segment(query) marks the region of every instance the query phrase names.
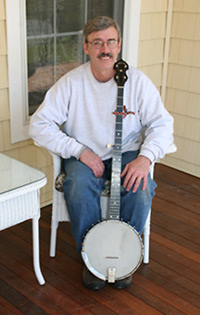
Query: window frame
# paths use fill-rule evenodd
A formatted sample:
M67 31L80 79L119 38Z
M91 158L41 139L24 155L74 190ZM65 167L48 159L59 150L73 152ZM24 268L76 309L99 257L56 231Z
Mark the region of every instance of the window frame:
M7 34L8 63L9 92L10 112L11 143L15 143L21 141L26 140L30 138L28 134L29 122L28 118L26 120L27 115L26 104L28 101L28 83L26 79L27 77L27 63L26 40L25 5L25 0L6 0L6 12Z
M26 35L26 19L25 0L6 0L6 12L7 34L8 64L9 90L10 114L11 143L14 143L26 140L30 138L28 133L29 125L29 120L27 104L28 102L28 91L27 70L27 58ZM140 13L141 0L124 0L124 12L123 37L122 58L126 60L128 64L137 67L137 62L139 39Z

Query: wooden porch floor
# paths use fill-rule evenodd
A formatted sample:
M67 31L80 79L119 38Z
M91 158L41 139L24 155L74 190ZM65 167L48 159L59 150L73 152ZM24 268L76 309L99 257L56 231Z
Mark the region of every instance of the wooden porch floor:
M28 221L0 232L0 314L4 315L25 314L105 314L149 314L200 314L200 179L159 164L157 164L155 174L155 178L158 185L152 207L150 261L148 265L142 264L133 276L133 283L130 288L123 290L112 289L108 284L105 289L98 292L87 290L81 283L82 268L83 266L75 250L75 246L71 233L69 223L63 223L59 226L56 258L49 258L50 218L51 206L43 208L40 223L40 236L41 268L46 281L44 287L38 284L32 269L32 243L31 222Z

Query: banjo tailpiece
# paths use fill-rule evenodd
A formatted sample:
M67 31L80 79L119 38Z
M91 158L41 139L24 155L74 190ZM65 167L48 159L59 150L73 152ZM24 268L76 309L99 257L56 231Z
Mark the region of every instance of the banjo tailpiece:
M110 283L114 283L115 282L116 268L108 268L108 282Z

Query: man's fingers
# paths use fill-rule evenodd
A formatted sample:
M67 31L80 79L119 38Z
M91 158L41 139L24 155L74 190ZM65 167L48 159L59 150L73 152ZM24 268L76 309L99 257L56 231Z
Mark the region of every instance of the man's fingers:
M134 160L127 164L123 171L120 177L124 177L123 187L128 191L133 190L131 191L136 192L140 185L142 180L142 190L145 190L147 185L147 181L149 170L150 160L147 158L143 156L138 156L136 160Z
M128 165L126 165L122 173L121 172L121 177L124 177L127 171L128 167Z
M128 190L130 190L129 186L130 188L130 181L131 177L129 173L125 176L125 178L123 183L123 187L127 189Z
M102 177L104 170L104 165L102 162L102 165L95 165L93 169L92 170L95 176L100 178L101 177Z
M80 161L88 166L92 171L96 177L102 177L104 170L104 164L100 158L99 156L98 156L94 153L89 150L85 149L82 153L79 159L80 159Z
M141 177L138 177L135 182L134 187L133 185L133 190L131 190L135 193L139 187L142 179Z
M142 190L144 191L146 189L147 185L148 177L147 176L143 178L143 183Z

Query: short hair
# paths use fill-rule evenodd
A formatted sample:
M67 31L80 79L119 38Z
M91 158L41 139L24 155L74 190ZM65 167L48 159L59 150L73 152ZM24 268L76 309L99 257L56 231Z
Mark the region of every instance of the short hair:
M98 16L90 20L85 24L83 32L83 39L87 44L88 39L88 35L96 31L104 30L110 27L114 27L116 30L118 34L118 40L121 41L121 32L120 28L118 24L115 20L110 17L106 16Z

